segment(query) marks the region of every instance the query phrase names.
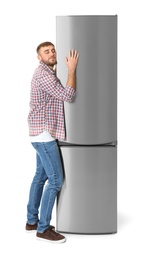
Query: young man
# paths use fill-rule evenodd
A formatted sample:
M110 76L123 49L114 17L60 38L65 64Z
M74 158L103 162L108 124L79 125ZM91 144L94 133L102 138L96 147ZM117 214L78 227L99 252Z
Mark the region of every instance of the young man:
M71 102L76 93L76 68L78 63L79 53L74 50L69 51L68 57L65 60L68 70L68 74L66 86L64 88L61 84L55 73L55 66L57 63L55 46L50 42L43 42L37 48L37 52L40 63L34 73L31 84L30 105L30 109L28 117L29 132L31 144L36 149L36 172L30 188L29 199L27 207L27 217L26 230L29 232L37 230L36 235L38 239L46 240L57 243L61 243L66 241L66 238L62 235L54 231L55 227L50 225L53 206L58 192L61 188L63 181L62 167L56 139L65 139L65 131L64 112L63 105L64 101ZM39 206L40 208L40 218L39 215Z

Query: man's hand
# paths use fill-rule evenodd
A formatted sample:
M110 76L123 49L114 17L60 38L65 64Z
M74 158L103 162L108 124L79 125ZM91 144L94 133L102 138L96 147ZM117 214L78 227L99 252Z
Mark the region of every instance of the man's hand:
M68 59L67 56L65 61L68 68L68 76L66 86L70 86L74 88L75 90L76 88L76 68L78 63L79 53L73 49L70 52L69 50Z
M65 61L69 71L69 73L74 73L76 69L78 62L79 54L76 50L72 49L73 50L69 51L68 56L68 58L66 57Z

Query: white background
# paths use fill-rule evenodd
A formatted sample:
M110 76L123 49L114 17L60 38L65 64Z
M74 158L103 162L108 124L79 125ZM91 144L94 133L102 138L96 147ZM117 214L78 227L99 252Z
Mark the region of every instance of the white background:
M156 255L155 249L156 215L155 209L156 205L156 164L155 159L156 155L155 142L156 126L155 122L156 116L156 36L156 21L154 0L142 1L133 0L129 1L120 0L96 1L67 1L38 0L34 1L6 0L0 3L0 131L1 143L0 148L1 152L0 159L1 178L0 199L0 230L1 242L0 259L7 259L50 259L67 259L102 259L113 260L117 257L122 260L137 259L155 259ZM30 81L34 70L38 64L35 49L40 42L48 40L55 44L55 15L74 15L76 14L93 15L105 14L118 15L118 233L114 235L89 236L85 235L67 235L67 243L60 245L55 245L48 243L36 241L35 234L26 234L24 229L26 218L26 207L29 188L35 169L35 154L29 142L28 134L27 119L29 104ZM53 211L53 224L55 224L55 210Z

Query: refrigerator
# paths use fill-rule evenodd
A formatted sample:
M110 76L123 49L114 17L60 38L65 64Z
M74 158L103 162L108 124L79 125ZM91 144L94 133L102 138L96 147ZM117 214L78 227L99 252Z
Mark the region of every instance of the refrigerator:
M68 54L69 50L73 48L80 53L76 74L77 86L75 99L70 103L64 102L66 129L66 140L59 143L64 172L64 183L57 197L56 212L56 228L58 232L81 234L109 234L117 232L117 15L82 15L78 16L56 16L56 36L57 62L57 75L63 85L66 85L67 77L67 67L65 63L65 58Z

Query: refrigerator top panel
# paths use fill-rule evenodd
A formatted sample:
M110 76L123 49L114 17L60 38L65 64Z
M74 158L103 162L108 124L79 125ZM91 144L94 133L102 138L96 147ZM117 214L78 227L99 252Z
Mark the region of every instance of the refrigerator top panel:
M56 19L56 31L57 67L57 76L65 87L67 80L67 75L68 71L65 62L65 57L67 57L69 51L73 48L80 53L78 65L76 73L77 77L77 83L76 96L72 103L65 103L66 137L66 143L86 145L111 143L117 140L117 16L58 16Z

